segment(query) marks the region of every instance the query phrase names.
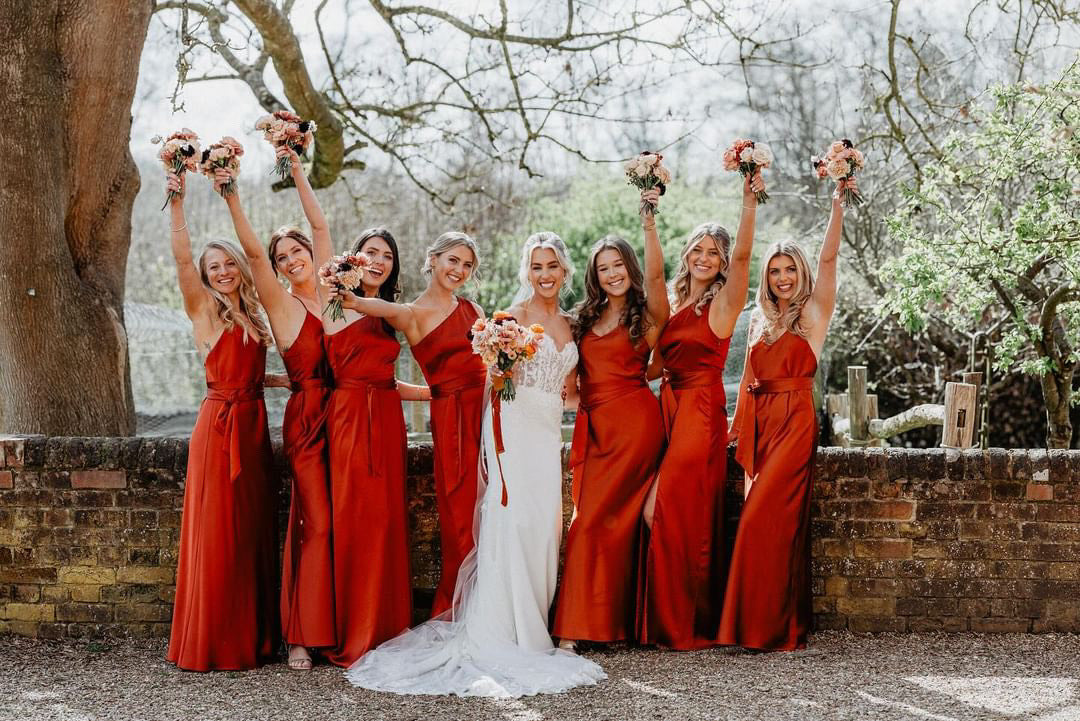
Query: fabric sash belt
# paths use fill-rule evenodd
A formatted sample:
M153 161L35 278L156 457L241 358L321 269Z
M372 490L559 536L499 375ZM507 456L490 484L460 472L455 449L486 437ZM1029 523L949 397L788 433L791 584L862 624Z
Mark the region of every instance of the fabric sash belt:
M573 433L569 465L572 472L572 496L574 507L578 506L582 485L583 465L585 461L590 429L590 413L602 405L642 389L648 389L648 384L643 378L593 383L583 383L581 389L581 398L577 411Z
M670 440L673 429L674 416L677 409L677 403L674 391L685 390L695 388L719 386L723 389L723 378L722 371L715 369L705 369L697 371L679 373L670 371L666 373L660 390L662 414L665 432L665 436Z
M348 378L337 379L336 390L365 391L368 428L368 458L369 472L374 478L375 474L374 461L374 444L375 430L373 422L373 399L376 391L396 391L397 387L396 379L392 377L383 379L370 379Z
M738 463L743 467L746 477L751 479L755 474L756 424L757 396L812 391L814 386L814 377L797 377L793 378L769 379L751 382L747 387L748 399L746 407L738 409L739 418L738 441L735 456Z
M452 434L446 434L442 430L439 435L449 440L452 447L456 447L456 471L453 478L445 478L447 494L453 491L462 483L464 476L462 465L464 457L464 409L460 396L462 392L478 389L482 391L487 379L487 370L468 372L453 379L440 383L430 385L432 399L449 400L452 404L452 415L456 418Z
M309 390L324 389L331 389L332 386L328 379L320 378L309 378L311 379L290 380L290 388L293 393Z
M261 383L240 385L221 382L209 382L205 400L218 401L223 404L215 416L214 423L216 430L222 434L225 440L225 447L229 455L229 477L231 482L237 479L242 471L241 450L241 429L233 412L235 404L243 402L261 401L263 397L263 387Z

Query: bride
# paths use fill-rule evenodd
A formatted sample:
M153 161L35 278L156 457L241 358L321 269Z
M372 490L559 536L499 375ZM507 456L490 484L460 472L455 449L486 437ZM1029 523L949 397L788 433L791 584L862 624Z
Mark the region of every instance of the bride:
M607 677L598 665L567 650L554 649L547 623L556 585L562 518L561 420L564 388L573 389L577 355L567 316L559 310L558 297L573 273L564 242L552 232L532 234L524 245L519 275L521 290L510 312L521 325L542 324L545 335L535 356L515 369L516 400L501 403L501 423L504 447L500 463L496 459L490 403L485 410L480 476L489 478L485 488L483 479L474 526L477 544L460 568L452 609L393 639L364 655L346 673L348 680L358 687L407 694L507 697L562 692L578 686L594 684ZM500 464L508 496L507 506L501 504Z

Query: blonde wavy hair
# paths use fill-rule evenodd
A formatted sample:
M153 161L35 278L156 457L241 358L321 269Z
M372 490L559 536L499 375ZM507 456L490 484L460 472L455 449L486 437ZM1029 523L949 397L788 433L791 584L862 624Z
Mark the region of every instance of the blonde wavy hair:
M422 269L422 274L428 278L432 275L434 264L434 259L454 248L460 246L464 246L470 249L474 256L474 264L470 274L470 279L478 282L481 262L478 246L474 239L462 232L450 231L440 235L425 251L425 259Z
M804 250L798 243L788 240L781 240L770 245L765 252L761 265L760 281L756 296L756 306L751 317L751 343L764 337L766 343L773 343L785 332L791 332L806 339L808 328L803 326L802 312L813 291L815 280L811 266ZM770 289L768 280L769 266L772 260L780 256L788 256L794 261L797 276L795 292L789 305L783 313L779 310L777 298Z
M224 324L226 330L231 331L236 323L233 308L227 297L212 287L208 278L206 254L211 250L219 250L235 263L240 273L240 284L237 294L240 313L259 338L260 343L268 346L272 344L272 336L256 293L252 273L245 254L236 245L227 241L214 240L207 242L198 259L198 266L202 282L215 301L215 313ZM248 336L245 332L245 343Z
M717 223L708 222L700 225L692 231L681 253L679 266L671 283L671 294L674 300L673 307L679 307L689 298L691 283L689 256L694 247L706 238L712 238L721 254L721 266L714 280L694 305L694 313L700 316L703 310L725 284L730 263L731 239L727 230Z

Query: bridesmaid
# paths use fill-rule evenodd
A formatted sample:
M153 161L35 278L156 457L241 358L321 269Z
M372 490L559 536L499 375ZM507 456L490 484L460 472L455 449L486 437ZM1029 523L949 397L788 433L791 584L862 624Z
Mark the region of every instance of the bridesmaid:
M282 585L280 600L283 638L289 647L288 666L295 670L311 670L312 661L309 649L334 647L335 643L333 560L331 545L331 512L324 426L330 391L330 377L323 346L323 332L319 311L318 286L314 272L312 243L298 228L283 228L274 233L267 249L263 249L244 213L238 191L224 197L238 238L246 253L260 299L267 312L271 328L288 375L292 392L285 409L283 424L283 448L292 472L291 505L285 543ZM313 234L329 245L329 227L305 175L301 171L293 178ZM216 170L215 187L236 178L226 168ZM278 281L277 273L289 280L290 292Z
M262 391L267 347L272 341L255 294L251 271L241 250L228 242L210 241L195 264L183 208L183 180L170 172L167 189L178 193L170 202L172 248L186 313L192 321L196 346L205 365L208 390L198 414L189 447L173 618L167 659L184 670L247 670L274 659L279 642L276 512L278 493Z
M479 357L472 352L469 332L476 319L484 316L478 305L455 294L478 268L479 260L475 241L463 232L448 232L439 236L428 250L423 272L429 279L428 286L414 302L407 304L392 303L385 298L346 296L344 307L384 320L391 327L404 333L430 386L432 431L434 443L436 497L440 523L442 570L434 601L433 617L450 609L460 565L474 544L473 520L477 491L477 475L486 369Z
M811 615L809 528L810 501L818 425L812 390L816 369L835 304L837 255L842 233L843 209L840 200L842 180L833 196L831 216L819 258L816 282L802 247L792 241L780 241L767 249L749 334L747 358L732 429L737 441L736 458L743 468L750 487L737 529L720 630L720 643L764 650L792 650L804 648Z
M736 321L745 304L757 202L755 193L765 188L760 173L743 181L742 211L733 252L729 233L717 223L705 223L692 232L683 250L673 284L673 313L658 342L653 366L662 364L665 374L661 398L668 445L645 507L644 519L650 530L643 584L640 618L640 641L683 651L716 645L726 577L726 550L723 501L726 478L727 422L723 370ZM646 242L655 242L655 223L645 223ZM657 202L656 190L642 195L646 201Z
M568 531L563 575L557 606L554 632L563 648L574 648L577 640L611 642L635 639L640 534L642 509L663 448L663 424L659 405L646 380L647 359L669 314L659 240L654 233L646 240L644 276L631 246L621 238L609 235L593 245L585 276L586 299L577 307L573 335L579 347L580 400L571 454L574 515Z

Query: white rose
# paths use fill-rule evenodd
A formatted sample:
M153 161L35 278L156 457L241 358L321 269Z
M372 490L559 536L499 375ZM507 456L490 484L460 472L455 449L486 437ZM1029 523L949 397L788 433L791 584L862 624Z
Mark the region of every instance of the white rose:
M759 144L754 147L751 159L758 167L767 167L771 164L773 157L771 150L768 145L763 144Z
M640 160L635 170L636 175L641 178L647 177L651 173L651 168L648 163L643 160Z
M752 162L753 154L754 150L752 147L748 146L740 153L739 158L739 163L747 163Z

